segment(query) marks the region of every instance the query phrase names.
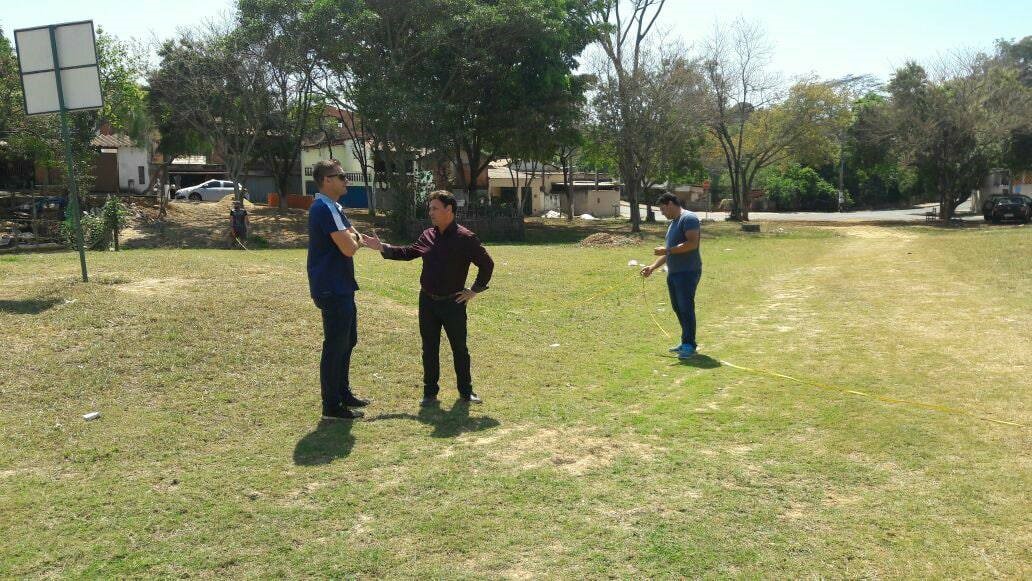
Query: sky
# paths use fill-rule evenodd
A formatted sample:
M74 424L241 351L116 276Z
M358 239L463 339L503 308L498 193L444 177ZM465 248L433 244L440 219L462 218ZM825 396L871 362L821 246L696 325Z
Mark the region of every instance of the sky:
M669 36L690 44L701 44L718 23L729 24L739 17L762 26L774 49L772 67L790 77L814 74L823 78L835 78L850 74L871 74L884 80L909 59L928 65L954 51L990 50L997 38L1015 39L1032 34L1032 1L1006 0L961 1L951 0L870 0L845 2L806 0L723 0L703 2L692 0L667 0L662 25ZM123 39L134 37L144 42L172 37L179 28L222 17L232 11L233 0L33 0L0 0L0 26L9 38L13 29L63 22L93 19L98 26Z

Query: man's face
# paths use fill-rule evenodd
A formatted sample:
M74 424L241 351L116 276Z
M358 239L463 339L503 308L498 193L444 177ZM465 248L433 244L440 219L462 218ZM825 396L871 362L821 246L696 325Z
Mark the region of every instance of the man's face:
M327 195L334 197L339 197L345 194L348 184L344 176L343 172L340 166L336 166L330 175L326 176L323 181L323 192Z
M669 203L664 203L659 206L661 212L669 221L676 218L681 214L681 209L679 205L670 201Z
M436 227L443 227L448 225L454 218L454 212L452 208L438 199L434 199L429 203L428 210L431 223Z

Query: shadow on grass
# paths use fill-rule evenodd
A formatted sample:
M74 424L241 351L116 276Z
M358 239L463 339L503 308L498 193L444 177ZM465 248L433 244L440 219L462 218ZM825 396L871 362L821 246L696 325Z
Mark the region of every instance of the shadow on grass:
M321 420L314 431L303 437L296 445L293 456L294 463L298 465L311 466L328 464L336 459L348 456L354 447L355 439L351 432L354 421Z
M433 426L434 429L430 435L436 438L448 438L457 436L464 433L481 431L497 427L501 424L493 418L486 416L470 417L470 404L457 400L450 410L446 411L437 405L420 408L418 415L404 413L396 414L383 414L367 419L371 422L396 419L404 419L415 420L426 425Z
M703 369L714 369L722 366L720 361L706 355L695 353L692 357L685 359L678 359L673 365L692 367Z
M53 307L62 301L57 298L33 298L35 299L15 300L0 300L0 312L12 314L31 315L39 314Z

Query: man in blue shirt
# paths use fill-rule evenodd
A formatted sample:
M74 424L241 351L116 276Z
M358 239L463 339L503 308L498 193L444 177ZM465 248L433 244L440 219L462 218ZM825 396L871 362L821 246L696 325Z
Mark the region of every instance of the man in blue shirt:
M344 214L338 200L346 192L348 183L337 160L322 160L313 166L313 178L320 191L309 211L309 236L307 268L311 296L322 315L324 337L320 367L320 376L323 420L355 419L363 415L361 411L348 408L367 406L368 402L355 396L351 390L349 372L352 351L357 343L357 310L354 293L358 290L352 256L362 247L361 237Z
M643 268L640 275L647 278L656 270L666 264L668 268L667 282L671 303L682 329L680 344L669 350L682 359L691 358L697 350L696 333L695 296L702 272L701 256L699 251L701 230L701 222L696 214L681 207L679 197L668 193L662 195L657 201L657 205L664 216L670 221L664 246L656 247L653 252L659 258L652 264Z

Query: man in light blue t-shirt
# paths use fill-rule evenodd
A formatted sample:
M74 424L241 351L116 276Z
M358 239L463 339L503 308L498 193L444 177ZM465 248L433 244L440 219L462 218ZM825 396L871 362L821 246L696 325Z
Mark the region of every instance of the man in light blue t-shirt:
M682 331L680 344L669 350L683 360L692 357L697 350L696 333L695 296L702 272L700 249L701 222L695 213L682 208L678 197L669 193L662 195L656 202L662 214L670 221L666 236L665 245L655 248L654 254L659 257L654 263L642 269L641 275L646 278L666 263L668 270L667 282L672 306L678 318Z

